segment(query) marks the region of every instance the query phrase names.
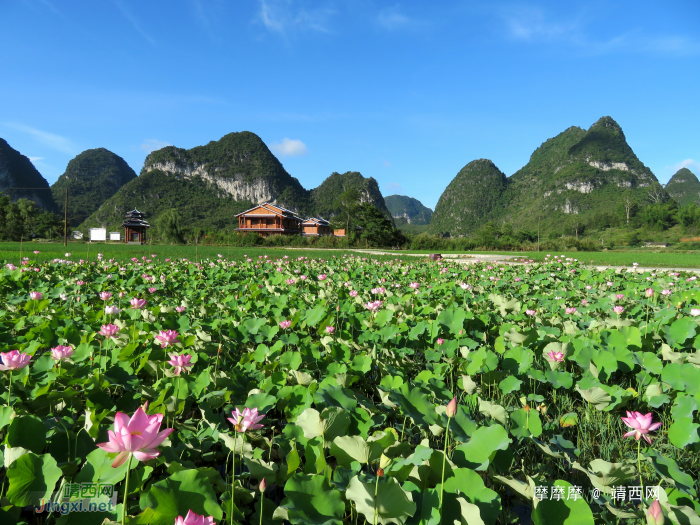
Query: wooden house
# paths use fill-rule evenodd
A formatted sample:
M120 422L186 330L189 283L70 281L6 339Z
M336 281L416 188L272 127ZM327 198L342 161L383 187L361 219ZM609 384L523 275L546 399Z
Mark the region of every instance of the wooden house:
M239 221L239 227L235 230L243 234L255 232L264 237L272 235L293 235L302 233L302 224L303 220L291 211L276 205L268 203L264 203L236 215Z
M334 231L327 220L313 217L306 220L302 223L303 236L317 236L334 235Z
M145 213L141 212L135 209L126 214L126 219L122 225L125 229L125 233L124 238L125 242L132 244L144 244L146 241L146 230L151 227L145 219Z
M333 230L333 235L337 237L345 237L347 234L346 228L339 228L341 229L337 229ZM362 231L362 227L357 226L353 226L352 230L357 232Z

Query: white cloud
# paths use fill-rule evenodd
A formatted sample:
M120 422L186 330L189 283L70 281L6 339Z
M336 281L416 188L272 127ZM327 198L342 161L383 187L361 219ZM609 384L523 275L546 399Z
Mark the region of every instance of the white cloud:
M4 122L3 125L10 128L30 135L43 144L55 150L72 155L75 153L75 147L69 139L56 134L40 130L24 124L15 122Z
M671 174L672 175L682 168L686 168L699 175L700 171L700 162L696 161L692 159L686 159L674 165L669 168L667 167Z
M700 42L688 37L677 35L652 35L640 30L631 30L606 38L592 37L586 26L596 22L586 13L575 14L565 19L555 17L541 9L530 7L519 7L508 11L501 11L501 18L505 21L508 36L513 39L533 43L561 43L578 49L585 55L603 55L622 52L633 53L648 53L660 55L692 55L700 53Z
M28 157L31 162L34 163L38 161L40 161L44 159L43 157Z
M318 6L318 2L310 3L309 7L301 4L310 2L293 2L289 0L260 0L260 8L259 17L263 24L269 31L283 34L291 30L309 30L328 33L330 17L335 14L335 10L329 4Z
M411 19L407 16L399 12L398 7L395 6L390 8L385 8L380 11L377 20L378 24L386 29L392 30L407 26L411 24Z
M121 0L113 0L114 4L125 18L129 21L133 28L151 44L155 44L156 42L142 27L139 21Z
M140 148L148 153L158 150L171 145L171 144L167 142L154 139L145 139L143 143L140 146Z
M397 183L393 182L390 182L385 185L385 189L388 191L396 193L402 193L403 189L401 185Z
M285 137L282 141L270 144L270 149L278 155L282 157L294 157L304 155L308 153L307 146L300 140L293 140Z

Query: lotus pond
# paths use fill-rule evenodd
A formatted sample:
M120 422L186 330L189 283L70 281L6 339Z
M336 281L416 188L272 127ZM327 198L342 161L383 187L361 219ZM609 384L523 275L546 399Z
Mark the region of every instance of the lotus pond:
M698 523L700 364L700 288L695 277L683 274L594 272L563 256L517 266L384 260L346 255L316 260L290 252L288 256L218 257L197 263L154 254L125 263L104 258L89 262L70 257L40 263L27 258L19 268L8 263L0 272L0 345L2 349L0 379L0 524L264 524L487 524Z

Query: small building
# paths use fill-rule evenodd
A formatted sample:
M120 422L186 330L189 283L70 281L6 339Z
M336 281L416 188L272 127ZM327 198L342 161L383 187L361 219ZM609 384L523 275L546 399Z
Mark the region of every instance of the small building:
M661 242L644 242L643 247L660 248L666 248L670 246L670 244L669 243Z
M106 228L91 228L90 231L90 240L91 242L98 241L106 241L106 237L107 233Z
M334 235L334 232L328 221L324 219L312 217L302 222L303 236L319 236Z
M144 244L146 241L146 231L150 226L145 219L145 213L141 212L135 209L126 214L126 219L122 225L125 229L124 241L130 244Z
M302 233L302 222L304 221L293 212L279 206L268 203L264 203L236 215L239 221L239 226L236 231L244 234L249 233L256 233L263 237L267 237L273 235L297 235Z
M346 228L339 228L341 229L337 229L333 230L333 235L337 237L345 237L347 234ZM358 232L362 230L362 228L358 226L354 226L351 230Z

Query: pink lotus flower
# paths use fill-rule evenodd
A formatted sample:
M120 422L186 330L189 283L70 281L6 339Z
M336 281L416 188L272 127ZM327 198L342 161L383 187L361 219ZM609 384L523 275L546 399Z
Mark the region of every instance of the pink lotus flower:
M281 321L279 324L280 327L285 330L289 328L291 325L292 324L290 320L283 320L285 321Z
M81 286L85 284L85 282L81 280L77 280L79 281L76 281L76 285L79 286Z
M378 288L373 288L371 289L371 293L376 295L380 294L384 294L386 291L386 289L382 287L376 287Z
M624 298L624 294L616 294L615 298L618 300L622 300Z
M318 281L323 281L327 279L327 275L326 274L322 274L318 275Z
M109 300L112 296L112 293L108 292L104 291L106 292L102 292L98 295L101 300L105 301Z
M648 288L645 292L646 297L650 298L653 297L654 293L654 291L652 288Z
M613 308L613 311L618 315L623 313L625 309L624 307L618 305Z
M149 289L148 287L148 292L151 293L155 293L157 290L158 289L154 287L150 287ZM145 304L145 301L144 302Z
M548 360L552 362L563 362L564 360L564 356L563 352L556 352L552 350L547 355Z
M42 298L43 297L41 292L30 292L30 294L29 295L31 300L41 300Z
M183 520L182 516L178 516L175 521L174 525L216 525L214 521L214 517L212 516L205 517L204 515L199 515L195 513L191 510L189 510L185 518Z
M371 311L376 311L383 305L382 301L377 300L379 301L369 302L364 305L364 306Z
M665 289L661 291L661 294L665 296L671 295L671 290Z
M352 297L356 297L358 294L359 293L355 290L353 290L349 292L349 295Z
M332 335L334 333L335 329L333 326L326 326L325 330L326 332L327 333Z
M181 342L177 339L178 335L178 332L173 330L168 330L164 331L159 331L159 335L154 338L161 343L161 347L164 348L170 346L175 343Z
M302 280L306 280L307 278L307 276L305 275L301 275L300 278Z
M66 346L58 345L57 347L51 348L52 358L57 361L66 359L72 356L74 352L73 348L70 346Z
M621 417L622 420L629 428L634 429L624 434L623 437L630 437L634 436L636 440L638 440L643 437L650 445L652 443L648 433L661 427L662 423L660 422L652 423L652 413L642 414L635 411L633 412L627 411L627 417Z
M119 327L113 324L108 324L103 326L102 324L101 329L98 333L108 339L113 339L119 331Z
M142 309L145 305L147 300L143 299L133 298L130 302L132 310L133 309Z
M289 278L285 281L287 285L291 285L295 284L295 280L290 278Z
M120 311L120 309L116 306L106 306L105 309L105 314L110 315L114 315L119 313Z
M255 430L263 427L264 425L258 423L266 416L262 415L258 415L258 409L256 408L250 409L246 407L241 413L238 408L232 413L233 418L227 418L234 426L236 432L243 433L249 430Z
M36 255L37 255L41 252L36 250L35 250L33 253Z
M457 402L456 395L448 404L446 408L446 414L448 418L452 418L455 417L457 410Z
M695 308L690 310L690 315L695 317L700 316L700 309Z
M567 315L571 315L577 312L577 309L573 307L569 308L567 308L566 307L565 312Z
M585 300L585 299L581 301L582 306L583 305L587 305L588 304L588 300Z
M31 358L30 354L22 353L18 350L14 350L4 353L0 353L0 358L3 364L0 364L0 371L17 370L24 368L28 365Z
M186 307L184 306L178 306L175 308L176 312L181 313L185 311L186 309Z
M658 499L655 499L649 507L647 511L646 518L648 525L664 525L665 521L665 518L663 514L662 508Z
M120 291L122 292L119 292L118 296L120 299L124 297L125 293L126 292Z
M415 290L418 290L420 286L421 285L417 282L411 282L409 285L409 287Z
M132 455L140 461L146 461L155 458L161 453L156 449L174 429L170 428L159 432L163 417L163 413L149 416L145 413L148 403L143 406L138 409L130 419L125 413L117 412L114 422L114 431L108 431L109 441L96 445L109 453L119 453L112 464L112 468L117 468L126 462Z
M192 358L192 354L169 354L171 358L167 363L174 367L174 375L179 375L183 370L187 372L189 368L193 366L190 362Z
M526 315L531 316L535 316L536 314L536 310L533 310L529 309L525 311Z
M444 339L440 338L437 339L437 344L440 346L444 344Z

